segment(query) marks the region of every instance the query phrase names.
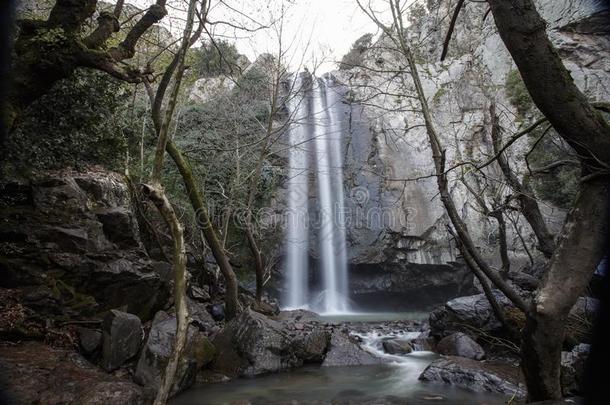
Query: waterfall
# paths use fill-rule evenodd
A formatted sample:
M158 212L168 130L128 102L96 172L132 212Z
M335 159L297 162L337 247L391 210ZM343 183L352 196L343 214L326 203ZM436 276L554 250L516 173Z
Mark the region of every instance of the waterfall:
M306 131L305 121L308 115L307 101L295 94L291 94L288 103L292 122L290 124L288 132L289 152L287 236L286 245L287 253L286 274L287 292L284 301L287 308L306 308L308 304L308 256L309 234L308 195L309 184L308 157L308 144L307 140L310 131ZM301 89L303 82L298 74L292 86L297 92Z
M342 140L343 132L341 102L337 87L329 75L322 79L314 78L306 81L297 75L288 105L292 121L288 133L289 148L288 215L286 246L286 295L283 302L287 308L310 308L325 313L341 313L349 311L348 298L348 285L343 178ZM308 251L310 230L309 221L309 173L308 156L313 160L317 202L315 209L318 214L316 223L318 255L318 265L321 282L316 300L312 299L309 290L309 274Z

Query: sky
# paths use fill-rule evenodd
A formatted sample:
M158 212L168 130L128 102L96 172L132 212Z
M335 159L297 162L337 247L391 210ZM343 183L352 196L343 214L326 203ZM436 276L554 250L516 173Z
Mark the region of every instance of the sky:
M290 45L287 55L289 67L293 70L301 70L304 64L312 71L315 66L316 72L323 73L337 68L336 62L348 51L355 40L367 33L378 33L377 27L359 8L355 0L223 0L229 7L217 0L212 0L214 5L210 12L209 20L213 22L228 21L234 24L254 28L261 25L267 25L278 18L283 6L285 11L283 29L284 47ZM214 35L225 36L227 40L234 42L240 52L244 54L252 61L259 55L266 52L276 54L278 49L277 30L267 29L251 32L236 30L225 24L216 24L211 27ZM386 9L385 0L370 0L374 8L383 14ZM152 3L152 0L132 0L133 4L144 7ZM175 19L171 26L175 34L179 34L180 19ZM180 16L179 12L170 10L170 16Z

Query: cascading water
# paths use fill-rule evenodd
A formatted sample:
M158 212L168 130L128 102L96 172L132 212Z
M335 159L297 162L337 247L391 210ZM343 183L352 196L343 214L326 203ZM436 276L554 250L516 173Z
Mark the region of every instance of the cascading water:
M325 313L349 313L345 222L344 213L343 166L341 148L343 134L340 103L337 87L330 76L319 79L304 80L299 74L294 80L294 90L288 104L293 122L289 129L289 142L288 223L287 229L286 292L284 303L288 308L310 308ZM317 241L319 249L319 267L321 274L321 285L317 301L309 297L308 278L309 211L308 207L309 193L308 182L309 174L308 155L314 160L317 202Z
M287 292L284 302L288 308L304 308L308 306L308 247L309 241L308 188L308 132L304 124L308 114L307 101L292 94L288 102L292 121L289 130L289 142L288 205L286 246L287 250L287 268L286 272ZM298 74L292 87L298 92L303 82Z

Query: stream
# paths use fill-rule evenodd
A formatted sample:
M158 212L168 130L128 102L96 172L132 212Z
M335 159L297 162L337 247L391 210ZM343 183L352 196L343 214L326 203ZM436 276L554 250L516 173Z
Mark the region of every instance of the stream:
M389 338L407 339L420 332L404 332L400 331L383 334L376 331L365 332L353 333L361 342L361 347L384 360L384 364L364 366L336 367L307 366L291 371L251 378L240 378L226 382L196 386L179 395L170 402L171 405L220 405L317 404L366 404L373 405L396 404L475 404L497 405L506 403L506 396L476 393L447 385L422 382L418 380L420 374L438 355L432 352L418 351L405 355L393 355L385 353L382 347L383 340Z

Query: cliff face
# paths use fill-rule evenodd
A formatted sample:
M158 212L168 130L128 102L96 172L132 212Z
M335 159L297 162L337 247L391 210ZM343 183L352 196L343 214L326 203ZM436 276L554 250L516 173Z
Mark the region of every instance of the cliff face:
M26 181L10 181L0 184L1 195L0 202L0 290L17 294L26 314L61 319L86 318L110 309L122 308L147 320L167 303L171 265L151 259L144 248L128 188L122 176L106 171L92 171L81 173L65 171L47 173Z
M334 77L346 86L346 101L352 105L346 109L346 187L348 207L352 212L378 213L382 219L362 224L356 221L349 225L348 232L350 261L357 273L359 266L374 264L408 270L410 264L444 264L456 260L456 250L446 232L447 219L438 194L431 154L409 73L403 73L405 92L396 73L405 65L397 62L388 39L382 37L364 56L363 66L333 72ZM503 129L504 143L511 136L531 123L538 112L527 98L518 99L512 86L522 86L515 67L497 32L491 14L484 20L485 4L468 3L459 16L446 61L440 62L442 44L455 1L427 1L427 12L412 19L409 31L419 63L419 70L436 127L447 150L447 168L465 161L484 162L494 155L490 135L490 103L495 102ZM591 100L606 99L610 88L610 49L609 10L594 0L570 1L539 0L536 5L548 24L548 33L575 81ZM451 174L452 193L479 247L492 263L499 264L498 243L495 221L481 213L473 196L458 179L469 169L465 166ZM524 244L536 259L535 238L527 223L513 214L515 224L509 223L509 254L517 269L530 262ZM491 164L485 171L486 181L469 178L470 185L490 202L494 197L499 202L510 193L498 168ZM527 172L523 157L532 146L532 140L523 136L507 153L520 163L513 168L520 176ZM566 212L549 201L542 201L541 205L551 232L558 232Z

